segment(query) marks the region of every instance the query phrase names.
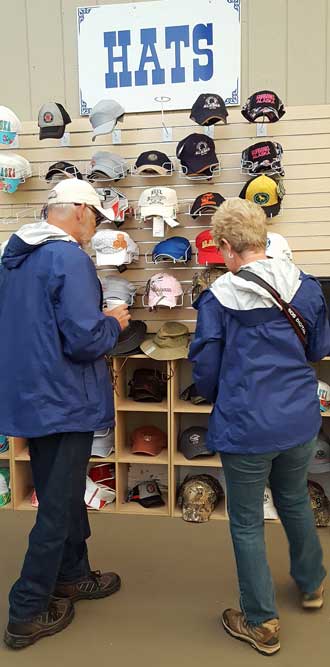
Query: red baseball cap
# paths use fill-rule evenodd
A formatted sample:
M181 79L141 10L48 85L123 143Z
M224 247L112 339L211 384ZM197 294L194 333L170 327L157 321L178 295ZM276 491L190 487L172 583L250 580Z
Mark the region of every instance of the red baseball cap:
M210 230L205 230L197 235L195 240L197 251L197 260L198 264L202 265L209 264L225 264L224 259L222 253L217 249L213 238L211 234Z

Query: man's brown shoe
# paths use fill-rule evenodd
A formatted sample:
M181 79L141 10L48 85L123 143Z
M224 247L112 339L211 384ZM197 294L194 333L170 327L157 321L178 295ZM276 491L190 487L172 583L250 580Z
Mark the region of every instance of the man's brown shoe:
M119 590L121 585L121 581L119 575L111 572L102 573L99 571L93 571L87 576L74 582L58 582L53 595L60 598L69 598L73 602L85 599L96 599L108 596Z
M258 626L253 626L248 624L242 612L231 609L226 609L222 616L222 621L224 628L228 634L237 639L247 642L260 653L264 655L271 655L280 650L279 632L280 628L279 620L275 618L267 621Z
M4 637L4 641L7 646L13 649L20 649L33 644L41 638L55 634L68 626L74 618L74 608L71 600L59 600L52 598L49 604L48 610L38 615L32 620L28 622L9 622Z
M324 603L324 582L312 593L303 593L302 598L302 606L304 609L313 610L321 609Z

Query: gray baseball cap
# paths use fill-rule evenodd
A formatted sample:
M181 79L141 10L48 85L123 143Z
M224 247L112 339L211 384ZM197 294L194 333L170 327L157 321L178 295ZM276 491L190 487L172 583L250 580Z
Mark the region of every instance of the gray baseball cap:
M129 170L128 165L122 157L112 153L104 151L99 151L92 156L87 172L88 180L101 180L105 177L110 180L117 180L125 177Z
M206 446L207 429L203 427L193 426L183 431L179 438L178 449L186 458L190 460L196 457L207 455L209 456L213 454Z
M64 134L66 125L72 122L69 115L61 103L50 102L45 104L40 108L38 116L38 125L40 129L39 136L40 140L50 138L61 138Z
M125 302L127 305L132 306L134 301L134 297L136 293L136 287L130 282L124 278L118 277L109 276L101 277L101 281L103 290L103 295L104 299L117 299Z
M125 112L122 106L114 100L100 100L92 109L89 118L91 124L94 130L92 138L95 142L96 136L111 133L116 125L117 121L122 121Z

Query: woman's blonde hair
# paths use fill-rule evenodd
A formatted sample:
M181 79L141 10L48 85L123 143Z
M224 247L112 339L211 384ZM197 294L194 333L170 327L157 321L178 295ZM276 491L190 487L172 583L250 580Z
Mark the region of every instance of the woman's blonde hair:
M266 215L261 206L237 197L238 198L231 198L223 202L212 218L212 234L217 247L221 249L222 244L220 240L225 239L232 246L233 250L239 254L249 249L261 250L265 250L267 237Z

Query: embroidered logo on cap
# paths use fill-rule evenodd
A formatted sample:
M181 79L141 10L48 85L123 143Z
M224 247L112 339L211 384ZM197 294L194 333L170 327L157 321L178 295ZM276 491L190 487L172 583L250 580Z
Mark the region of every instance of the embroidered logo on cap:
M252 159L256 160L256 159L270 155L270 147L267 145L266 145L256 148L255 148L251 151Z
M148 154L148 160L153 162L157 161L158 158L156 154L155 153L152 153Z
M206 98L204 103L203 108L215 109L220 107L219 101L218 101L216 97L212 96L210 96Z
M45 123L51 123L54 119L54 117L52 113L48 111L44 113L43 119Z
M206 193L201 196L201 207L213 205L211 206L217 206L213 193Z
M275 103L275 98L274 94L270 93L263 93L261 94L257 94L256 98L256 102L259 104L270 104L274 105Z
M163 204L163 203L166 199L165 195L163 194L161 189L157 188L151 190L150 194L148 194L147 199L147 203L151 205L158 204Z
M196 147L195 155L200 155L202 156L207 154L210 150L210 149L209 145L205 142L202 142L202 141L198 143Z
M200 441L200 435L196 433L189 436L189 442L195 446L198 446Z
M253 197L253 201L257 204L261 205L261 206L265 205L269 202L270 198L269 194L268 193L258 192L260 193L256 193Z

